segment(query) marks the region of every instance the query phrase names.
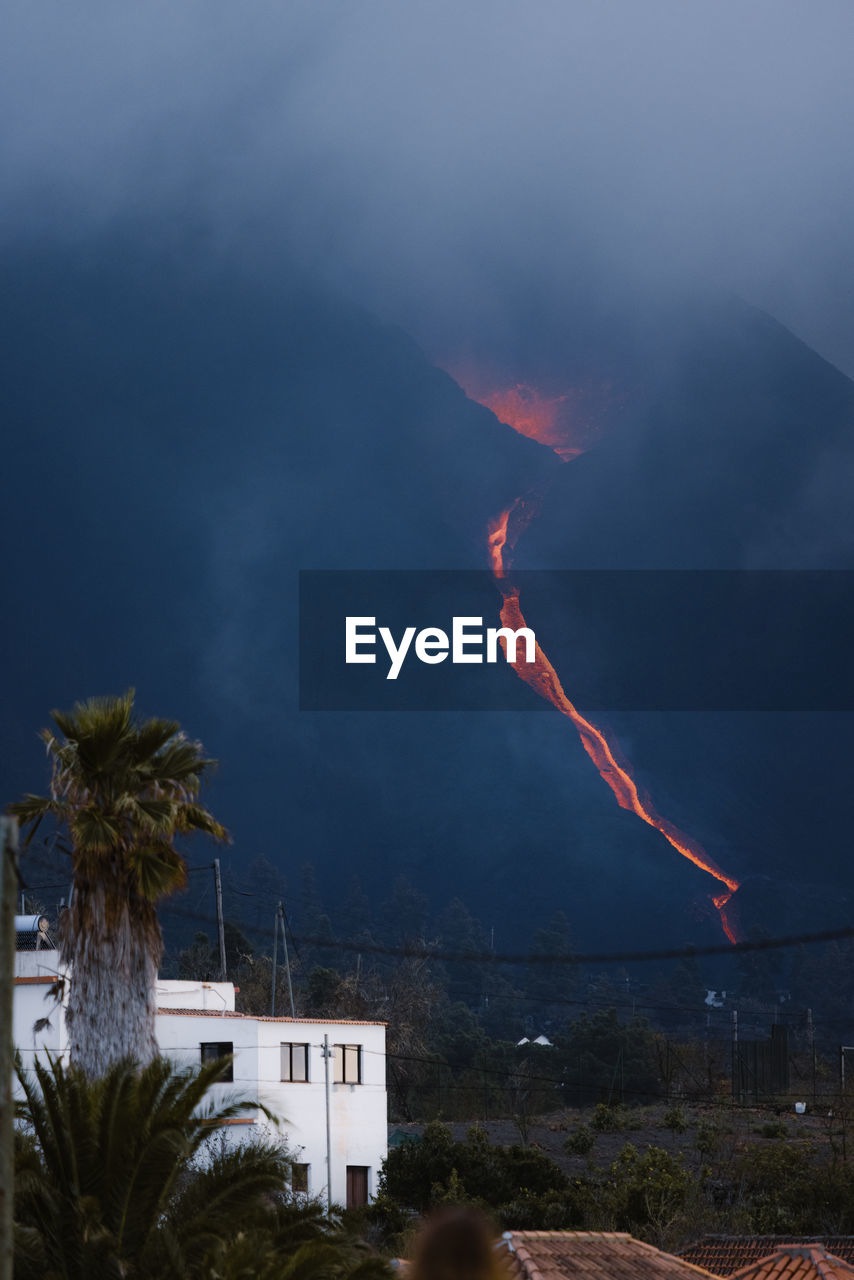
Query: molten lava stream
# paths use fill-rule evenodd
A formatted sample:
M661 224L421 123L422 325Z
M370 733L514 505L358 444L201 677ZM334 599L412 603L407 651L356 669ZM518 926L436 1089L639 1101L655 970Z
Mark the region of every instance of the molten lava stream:
M536 643L534 664L518 661L511 663L517 675L572 722L578 732L585 750L603 779L611 789L620 807L634 813L646 823L659 831L677 852L714 878L725 888L711 898L718 911L724 933L733 944L738 941L734 925L728 919L725 907L739 887L739 882L720 870L698 842L689 837L673 824L659 816L647 798L643 797L627 768L619 763L603 732L581 714L566 695L556 671L540 646ZM514 507L504 511L488 528L488 545L492 571L501 592L503 601L500 613L502 626L516 630L527 625L521 610L518 592L510 586L502 584L505 574L504 556L508 538L508 526L511 514L523 501L518 499ZM506 654L506 640L501 639Z
M621 764L602 731L578 712L566 694L555 669L539 645L535 645L535 664L513 662L515 673L573 723L587 753L622 808L632 812L663 835L677 852L718 881L722 890L711 896L725 934L732 943L737 941L735 925L729 919L725 909L740 883L720 870L701 845L658 814L647 797L641 794L626 764ZM516 431L549 447L566 463L583 451L583 435L579 436L569 408L573 401L572 392L547 397L523 382L509 388L486 388L476 373L457 371L457 379L471 397L485 405ZM501 625L515 629L526 626L517 591L504 581L510 517L514 520L514 541L537 511L527 498L520 498L488 526L488 546L491 568L502 595Z

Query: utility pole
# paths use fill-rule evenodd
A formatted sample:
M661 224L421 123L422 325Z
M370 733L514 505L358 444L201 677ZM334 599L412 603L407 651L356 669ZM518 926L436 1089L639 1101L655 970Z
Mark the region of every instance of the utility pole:
M812 1093L813 1102L815 1105L816 1097L816 1056L813 1019L812 1008L807 1008L807 1023L808 1041L811 1059Z
M326 1137L327 1159L327 1215L331 1217L332 1209L332 1190L331 1140L330 1097L330 1060L333 1051L329 1047L328 1034L325 1033L322 1053L324 1058L325 1072ZM3 1276L0 1280L6 1280Z
M272 967L271 1016L275 1018L276 1008L276 989L277 967L278 927L279 917L278 908L274 918L274 931L273 944Z
M295 1009L288 949L284 908L283 902L280 900L277 907L274 922L274 934L272 968L272 985L271 1014L275 1017L278 938L279 929L281 926L284 960L285 964L291 1017L295 1019Z
M295 1009L292 985L288 946L286 932L286 925L284 907L283 902L280 900L278 910L279 918L281 925L284 958L286 971L291 1017L295 1019Z
M224 982L227 978L227 971L222 898L222 891L220 861L217 857L213 863L215 883L216 905L220 962L220 980Z
M16 895L18 887L17 860L17 819L0 817L0 968L0 1280L12 1280L13 1266L14 1111L12 1097L12 1078L14 1051L12 1027L13 1017L15 942L14 920Z

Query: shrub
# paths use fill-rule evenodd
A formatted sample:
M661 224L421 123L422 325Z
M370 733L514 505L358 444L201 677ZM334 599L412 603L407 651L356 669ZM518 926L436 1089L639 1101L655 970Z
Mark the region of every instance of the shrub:
M712 1156L716 1154L721 1140L721 1127L712 1121L702 1119L698 1125L694 1143L695 1148L701 1155Z
M761 1137L769 1139L785 1139L788 1135L788 1128L784 1121L780 1119L772 1120L764 1123L755 1130Z
M668 1109L663 1116L663 1126L673 1132L681 1134L686 1132L689 1126L687 1118L683 1109L681 1106L675 1106Z
M626 1144L609 1171L607 1195L610 1202L609 1208L618 1229L635 1233L650 1224L658 1224L671 1218L684 1207L692 1185L691 1175L683 1166L681 1158L675 1158L663 1149L650 1146L641 1154L632 1144Z
M540 1227L544 1225L544 1216L554 1219L558 1212L549 1206L565 1201L571 1189L570 1181L553 1160L535 1148L493 1145L484 1131L476 1127L470 1129L464 1141L455 1141L447 1126L434 1122L427 1126L420 1141L408 1141L390 1151L380 1177L380 1191L405 1209L423 1213L439 1203L481 1202L495 1207L508 1225Z
M596 1107L590 1122L592 1128L598 1132L620 1132L637 1127L633 1117L628 1108L621 1103L613 1106L599 1102Z
M812 1230L811 1223L817 1216L812 1194L816 1176L813 1151L805 1147L784 1144L769 1146L754 1145L739 1155L735 1171L742 1201L741 1207L748 1215L749 1231L756 1234L771 1234L790 1231L796 1234L807 1234Z
M566 1140L564 1144L564 1150L571 1155L587 1155L593 1148L595 1141L595 1136L590 1127L582 1122Z
M550 1192L539 1196L524 1189L513 1200L499 1207L498 1217L501 1227L506 1230L566 1230L580 1225L581 1217L572 1197Z

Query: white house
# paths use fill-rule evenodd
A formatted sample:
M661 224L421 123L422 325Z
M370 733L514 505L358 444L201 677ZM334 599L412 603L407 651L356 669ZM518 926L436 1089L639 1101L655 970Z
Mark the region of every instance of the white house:
M63 1008L49 995L51 988L60 976L58 952L52 949L16 951L15 964L13 1015L13 1032L14 1044L21 1054L25 1066L30 1066L37 1052L44 1058L48 1052L53 1056L65 1055L68 1046ZM48 1018L47 1024L36 1031L36 1025Z
M387 1151L387 1109L384 1023L244 1015L235 1011L233 984L162 981L158 983L157 1039L162 1052L184 1065L234 1053L232 1081L216 1086L220 1093L240 1092L254 1097L281 1119L291 1147L300 1149L294 1169L294 1189L325 1196L327 1185L327 1140L331 1157L331 1192L333 1202L353 1206L366 1202L376 1192L376 1178ZM232 1127L236 1130L254 1128L270 1133L265 1116L260 1109ZM328 1064L323 1054L328 1045Z
M231 1079L216 1086L218 1096L238 1094L263 1104L280 1122L272 1127L260 1106L227 1126L229 1139L240 1141L280 1134L286 1137L294 1156L293 1189L325 1197L330 1181L332 1202L356 1207L375 1195L378 1171L387 1153L387 1109L384 1023L244 1015L235 1011L235 988L231 983L158 980L156 1033L161 1052L184 1066L233 1053ZM59 973L57 951L41 950L16 953L14 1036L26 1064L36 1055L67 1053L64 1007L44 998ZM47 1016L50 1022L35 1032L34 1026Z

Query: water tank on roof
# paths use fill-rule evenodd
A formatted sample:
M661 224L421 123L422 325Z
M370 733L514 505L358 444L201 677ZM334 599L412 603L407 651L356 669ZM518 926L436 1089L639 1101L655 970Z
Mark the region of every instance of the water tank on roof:
M15 931L23 933L34 932L47 932L50 923L45 915L15 915Z
M54 944L49 935L49 920L47 916L39 914L32 915L15 915L16 946L18 950L52 948Z

